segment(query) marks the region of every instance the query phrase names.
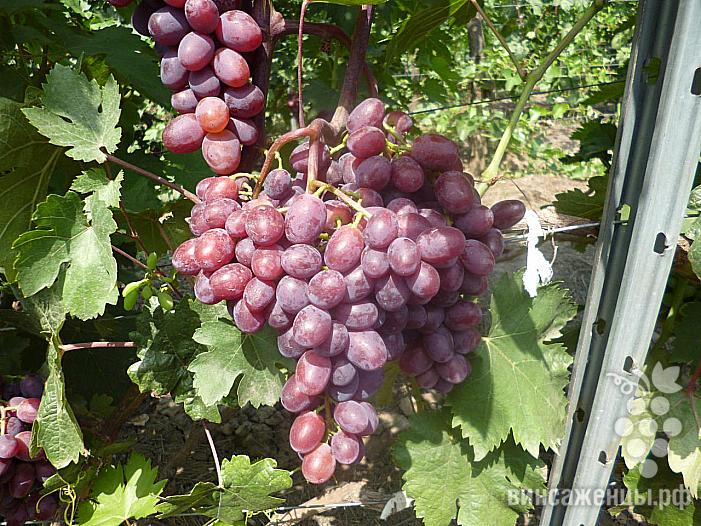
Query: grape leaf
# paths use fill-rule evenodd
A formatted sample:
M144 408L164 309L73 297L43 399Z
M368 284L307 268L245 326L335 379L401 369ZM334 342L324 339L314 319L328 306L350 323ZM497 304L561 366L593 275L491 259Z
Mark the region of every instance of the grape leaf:
M136 37L128 26L111 26L80 33L66 24L64 20L54 19L45 19L44 23L57 37L60 44L75 57L88 56L102 56L112 72L122 84L132 87L141 94L167 108L170 106L170 92L160 83L158 58L153 49L144 41Z
M120 464L109 467L100 473L94 484L92 492L92 499L81 502L78 508L78 523L84 526L118 526L130 518L139 519L155 513L159 497L168 480L156 481L158 472L157 468L151 468L151 462L138 453L132 453L124 467Z
M50 340L54 335L58 335L64 323L68 311L62 300L62 294L64 278L61 274L56 282L50 287L45 289L27 298L21 298L22 310L22 315L27 316L31 319L31 326L22 326L31 332ZM15 289L16 296L20 298L20 293Z
M205 317L207 312L214 309L202 309L203 314L199 315L195 302L186 297L177 304L174 311L165 312L154 302L144 309L137 319L137 330L130 335L138 346L137 356L141 359L129 367L128 374L142 392L151 391L158 395L172 394L178 403L183 403L186 411L193 419L205 418L212 421L220 421L220 416L216 406L204 403L193 386L192 374L187 367L196 355L208 349L192 339L194 334L201 324L201 316ZM217 314L222 312L216 309Z
M693 242L690 249L688 253L688 258L693 271L701 280L701 240L697 240Z
M77 462L84 451L83 436L72 410L66 398L63 373L61 367L61 358L57 347L53 341L49 345L47 356L47 361L49 372L37 416L33 425L32 440L29 448L33 455L42 447L47 458L56 468L62 468L73 462Z
M284 380L283 376L277 365L292 367L292 363L281 356L278 350L274 332L268 327L254 334L244 334L230 322L220 320L204 323L194 332L194 340L210 349L196 356L188 368L194 375L194 386L205 404L210 405L217 403L229 394L237 378L241 377L237 389L237 395L240 405L248 403L257 408L261 405L274 405L279 399Z
M628 425L618 430L623 436L621 441L623 458L629 468L634 468L646 459L655 442L657 432L664 432L668 441L667 460L672 471L682 475L684 483L693 497L697 497L701 479L701 439L698 425L699 417L695 412L701 405L699 396L695 393L689 394L685 389L679 389L676 393L661 392L653 388L649 390L639 386L637 395L629 404Z
M537 458L541 444L547 448L555 448L564 431L566 399L564 392L568 380L571 357L560 343L545 343L559 334L566 322L575 314L576 309L567 291L554 284L541 287L536 298L531 299L523 288L521 277L520 273L515 275L505 274L494 287L491 302L492 327L476 352L471 358L472 374L465 382L457 386L447 397L453 414L453 426L460 427L463 437L468 438L475 451L475 457L479 460L504 441L512 430L516 442Z
M559 213L565 214L576 217L595 220L599 220L603 213L603 209L607 190L608 178L601 176L596 176L588 180L588 190L585 192L579 189L574 189L561 193L556 194L553 205Z
M188 494L178 495L173 495L165 497L161 503L157 505L158 518L165 518L184 513L190 510L196 510L203 506L211 507L214 503L214 498L215 494L221 491L216 485L210 482L197 482Z
M542 464L511 442L504 449L495 451L483 462L475 462L472 450L466 441L460 439L450 427L450 414L444 410L440 412L424 412L412 416L407 430L401 432L393 449L393 454L398 465L405 470L403 490L414 499L415 514L423 519L425 526L444 526L456 518L459 525L489 524L496 526L514 524L520 513L528 511L533 506L521 487L544 488L543 475L537 476L532 466L537 465L542 470ZM520 471L527 484L516 474ZM519 457L527 457L531 459L515 461Z
M671 394L664 394L668 397L670 404L669 414L657 418L662 422L660 428L665 428L665 424L669 426L669 419L677 419L681 425L681 432L669 438L669 446L668 459L670 468L677 473L681 473L686 486L694 497L698 497L699 487L701 483L701 443L698 408L701 408L701 400L696 391L689 394L684 390Z
M71 186L71 190L81 194L93 194L86 199L86 211L90 210L91 206L90 203L93 198L102 201L108 207L115 208L119 206L121 184L123 180L123 173L120 171L114 179L110 180L102 168L94 168L85 171L74 180Z
M43 85L42 108L27 108L22 110L33 126L53 144L69 147L65 154L77 160L105 162L106 158L103 149L110 153L115 151L121 136L121 129L117 127L120 114L119 104L120 100L117 82L110 76L103 88L94 80L90 81L81 73L57 63L47 76L47 81Z
M50 178L62 154L62 149L49 144L30 124L22 113L20 104L0 97L0 172L8 172L0 178L0 199L4 205L0 209L0 270L13 282L15 278L13 264L16 254L11 245L20 234L30 229L32 212L38 203L44 199Z
M201 511L205 515L228 524L244 520L244 510L250 513L254 513L275 508L285 500L275 497L270 494L292 487L291 475L288 471L276 468L277 464L274 459L266 458L252 463L247 455L239 455L222 461L221 469L223 490L219 495L214 505Z
M411 14L394 33L386 48L385 60L388 62L406 51L414 49L418 43L432 31L446 21L451 16L460 10L467 2L467 0L444 0L438 5L433 5L419 10Z
M676 362L690 362L698 360L699 356L699 328L698 324L701 317L701 302L691 302L683 305L680 311L675 324L674 334L673 351L670 357Z
M110 211L101 200L92 202L91 221L83 211L83 203L76 193L69 191L64 197L51 195L37 207L33 219L39 228L20 235L13 246L18 252L15 266L19 286L25 296L30 296L52 285L60 274L65 274L63 289L63 303L71 314L83 320L103 314L106 304L116 304L118 298L116 262L112 254L110 236L117 228Z
M664 526L694 526L701 523L701 508L696 501L691 500L684 505L680 502L664 502L660 500L661 490L665 492L675 492L682 496L683 485L678 475L671 472L665 461L657 463L661 467L653 478L647 478L642 476L639 468L632 469L624 475L623 481L627 489L625 498L621 504L609 509L609 513L616 516L628 509L644 516L649 524ZM651 502L650 497L656 500Z
M568 163L574 163L588 161L595 158L601 159L606 166L610 165L611 160L617 133L617 125L610 123L606 123L599 121L590 121L585 123L572 134L571 138L579 141L579 151L575 154L562 158L563 162Z

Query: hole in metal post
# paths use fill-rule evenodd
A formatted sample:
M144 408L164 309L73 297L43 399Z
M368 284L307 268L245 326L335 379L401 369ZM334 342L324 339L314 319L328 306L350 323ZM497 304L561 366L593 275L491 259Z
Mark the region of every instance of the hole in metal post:
M605 451L601 451L599 454L598 460L601 464L606 465L608 461L606 452Z
M634 361L632 357L631 356L627 356L626 358L623 366L623 370L627 373L631 373L632 370L634 365Z
M697 68L695 72L694 77L692 82L691 93L694 95L701 95L701 68Z
M599 319L594 323L594 328L595 332L599 335L603 335L606 329L606 321L603 319Z
M585 416L585 412L583 409L579 408L575 411L574 415L576 419L579 423L583 423Z
M656 237L653 249L656 254L662 254L668 247L667 243L667 239L664 233L659 232Z

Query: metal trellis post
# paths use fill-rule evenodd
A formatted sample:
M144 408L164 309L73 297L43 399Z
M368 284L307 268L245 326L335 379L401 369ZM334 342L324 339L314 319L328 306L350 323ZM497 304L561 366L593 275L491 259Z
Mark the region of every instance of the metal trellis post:
M590 499L566 505L550 500L544 507L541 524L551 526L594 526L601 510L601 503L590 500L596 491L603 493L608 487L620 440L614 428L616 420L627 415L627 404L636 390L621 390L620 381L637 384L652 337L701 148L701 0L640 0L638 15L607 199L570 386L567 430L550 475L549 490L572 490L571 496L590 494Z

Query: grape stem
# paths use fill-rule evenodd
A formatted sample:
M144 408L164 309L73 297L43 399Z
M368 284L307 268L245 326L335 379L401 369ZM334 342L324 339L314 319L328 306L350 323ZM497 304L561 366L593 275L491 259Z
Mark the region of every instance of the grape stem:
M5 407L0 406L0 436L5 435L6 431L6 426L7 418L6 413L12 411L16 411L17 407L13 406L9 406Z
M365 62L372 21L373 5L364 5L360 7L356 22L343 84L338 104L330 124L331 129L337 137L345 126L350 112L354 106L357 95L359 74Z
M340 200L357 212L363 215L369 219L373 215L359 203L349 197L341 190L327 183L318 180L311 183L311 188L324 189L324 192L329 192L335 195Z
M270 170L275 157L275 153L278 152L281 147L290 142L298 139L302 137L311 137L314 133L310 126L285 133L276 139L267 151L264 163L252 194L252 198L257 198L261 191L266 178Z
M270 0L259 0L252 3L251 15L263 32L264 38L262 43L254 53L251 68L251 78L253 82L261 91L266 103L268 94L274 44L272 30L275 25L274 20L281 18L280 14L275 11ZM266 143L265 111L261 111L252 119L258 132L258 138L255 144L243 148L241 161L239 169L248 172L252 171L258 158Z
M109 348L136 348L137 344L134 342L128 341L126 342L92 342L69 344L61 344L59 347L62 353L80 349Z
M303 62L303 50L304 20L307 9L312 0L303 0L301 5L298 32L298 43L297 66L298 100L298 119L300 128L305 126L303 96L303 74L302 70Z
M319 166L320 153L323 145L318 135L315 137L311 137L310 140L307 177L306 190L308 193L312 192L313 184L317 179L317 173Z
M112 155L106 154L107 160L113 163L137 174L143 176L152 180L159 184L169 187L195 203L200 204L200 199L194 194L177 184L167 180L155 174Z
M514 65L520 78L524 81L526 81L527 75L517 59L510 49L506 40L486 13L482 8L477 0L470 0L472 4L488 26L507 53Z
M209 444L212 455L214 460L218 483L218 487L223 487L223 482L218 454L210 431L205 421L202 422L202 423L207 440Z
M333 40L337 41L347 49L351 49L352 41L348 35L338 26L330 23L317 23L304 21L303 28L303 34L316 36L326 41ZM293 20L283 19L272 28L272 35L274 39L289 35L298 35L301 23L297 20ZM378 86L377 81L368 64L364 62L362 68L367 81L369 93L371 97L378 97Z
M576 36L610 0L594 0L565 36L559 43L532 72L527 75L522 93L517 101L506 128L503 133L490 164L481 174L481 182L477 187L479 194L482 195L501 178L502 174L499 174L499 169L511 140L513 133L519 122L522 113L536 84L559 56L572 42Z
M113 252L114 252L124 257L134 264L145 270L150 271L149 267L143 263L126 252L115 246L111 245ZM182 299L182 295L173 283L167 282L166 281L166 285L171 289L178 299ZM153 272L157 275L162 278L167 277L163 272L156 268Z

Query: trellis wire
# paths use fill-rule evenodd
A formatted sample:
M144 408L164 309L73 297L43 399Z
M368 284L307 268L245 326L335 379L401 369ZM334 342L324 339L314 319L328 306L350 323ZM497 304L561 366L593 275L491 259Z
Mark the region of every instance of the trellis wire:
M425 109L406 112L410 115L414 115L446 110L451 109L476 105L487 104L497 102L517 99L520 97L515 95L513 96L498 97L490 99L484 99L471 102ZM617 80L608 82L583 85L553 90L533 91L531 96L572 91L594 87L613 85L620 84L624 84L626 80Z

